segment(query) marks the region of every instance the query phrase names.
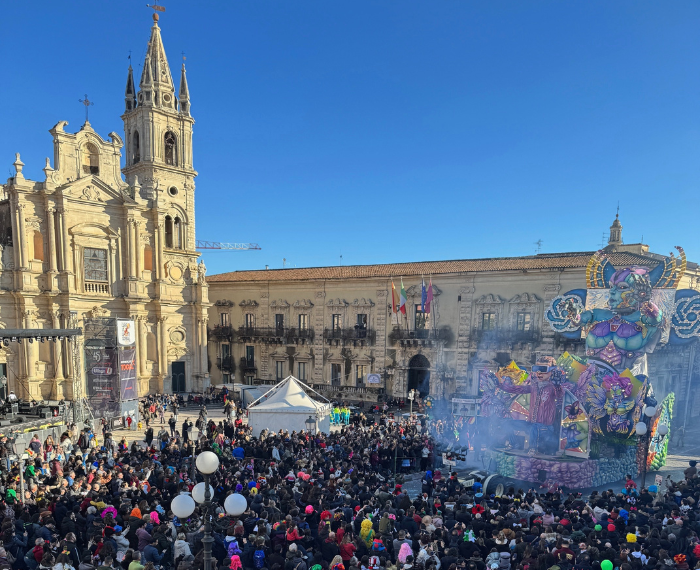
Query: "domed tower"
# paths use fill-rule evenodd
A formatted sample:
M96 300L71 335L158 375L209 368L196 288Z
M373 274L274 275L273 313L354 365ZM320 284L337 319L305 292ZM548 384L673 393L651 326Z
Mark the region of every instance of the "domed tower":
M623 244L622 237L622 231L623 227L619 219L619 208L614 221L610 227L610 233L609 235L608 246L612 246L614 247L619 246Z

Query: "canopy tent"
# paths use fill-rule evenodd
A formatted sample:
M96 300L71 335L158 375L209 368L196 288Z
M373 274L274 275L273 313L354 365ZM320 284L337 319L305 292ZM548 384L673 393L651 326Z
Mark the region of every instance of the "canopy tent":
M316 428L318 432L330 433L330 402L307 385L290 375L279 383L257 400L248 406L248 423L252 428L253 436L257 437L264 428L272 432L277 432L281 429L300 432L307 429L306 422L310 416L316 421Z

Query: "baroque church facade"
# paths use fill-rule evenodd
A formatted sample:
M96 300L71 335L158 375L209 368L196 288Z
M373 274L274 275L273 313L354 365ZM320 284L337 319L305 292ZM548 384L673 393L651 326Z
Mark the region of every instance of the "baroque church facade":
M135 320L139 392L199 391L208 385L207 336L208 289L205 279L206 270L195 249L195 176L192 151L193 118L190 113L190 95L183 63L177 93L155 15L142 73L137 89L130 65L125 95L124 138L112 131L105 140L87 121L75 134L67 131L67 121L59 121L50 131L53 138L53 162L47 157L43 180L25 179L20 154L15 155L14 175L3 185L0 206L0 329L26 328L49 329L82 327L86 319L106 316ZM7 376L9 389L22 398L47 399L72 398L74 374L68 341L13 344L0 348L0 376Z

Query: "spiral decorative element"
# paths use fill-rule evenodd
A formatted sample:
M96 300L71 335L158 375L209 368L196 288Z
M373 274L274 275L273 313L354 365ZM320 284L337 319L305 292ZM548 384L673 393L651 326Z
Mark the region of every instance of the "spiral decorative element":
M583 300L579 295L573 294L565 294L554 298L546 312L546 317L550 324L551 328L557 332L572 332L580 329L580 315L585 309Z
M671 325L677 336L684 339L688 339L694 337L700 337L700 293L691 296L682 298L677 300L675 304L675 309L671 319Z

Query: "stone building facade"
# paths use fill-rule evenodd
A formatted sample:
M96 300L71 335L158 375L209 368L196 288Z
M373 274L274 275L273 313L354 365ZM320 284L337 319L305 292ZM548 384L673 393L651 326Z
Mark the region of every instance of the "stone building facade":
M0 273L0 328L53 328L80 327L90 317L127 317L136 321L139 393L201 390L208 382L206 339L208 299L204 264L197 264L194 209L195 175L192 157L192 126L189 91L183 63L177 96L155 16L139 86L136 90L131 66L128 71L123 120L125 138L112 131L105 140L87 122L75 133L66 131L67 121L59 121L50 131L53 138L53 162L47 157L42 181L26 179L19 153L14 163L15 174L3 185L0 206L0 235L2 246ZM0 371L8 377L9 387L21 397L52 399L71 398L74 373L66 342L12 344L0 349ZM126 155L123 169L121 160L123 148Z
M379 394L402 397L413 387L438 399L478 396L478 371L515 362L528 369L539 354L559 356L564 350L583 356L584 343L558 337L543 317L553 297L572 289L585 288L585 269L593 251L521 257L376 265L232 272L208 277L211 300L209 348L212 382L271 383L291 373L334 397L375 400ZM693 347L661 347L650 358L650 371L658 396L671 391L694 398L689 379L700 379L700 358L695 360ZM655 266L661 258L642 244L623 245L619 219L612 225L608 254L614 266L638 265ZM392 281L399 290L402 278L407 292L407 317L393 315L391 307ZM434 300L430 315L422 313L420 280L432 279ZM690 263L680 287L700 288L700 276L697 265ZM367 384L367 374L379 374L380 384Z

